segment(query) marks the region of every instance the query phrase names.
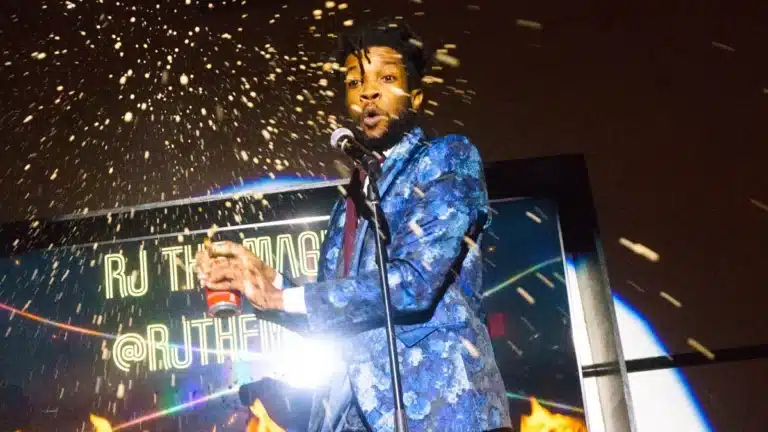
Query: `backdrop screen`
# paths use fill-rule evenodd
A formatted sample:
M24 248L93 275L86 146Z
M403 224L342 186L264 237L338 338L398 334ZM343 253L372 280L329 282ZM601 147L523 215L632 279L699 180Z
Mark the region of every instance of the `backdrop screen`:
M195 253L202 245L206 230L181 230L161 235L147 235L122 240L34 250L0 260L0 295L5 355L0 356L0 386L4 427L52 431L90 430L88 415L93 413L126 430L243 430L249 412L238 402L238 386L270 377L285 383L290 395L270 394L275 399L290 396L287 429L299 431L306 427L312 393L339 363L332 341L308 340L270 322L257 318L247 306L239 317L222 320L206 317L205 301L193 271ZM536 397L545 408L579 418L583 413L579 375L572 342L560 242L554 204L542 200L524 199L495 202L492 228L483 240L486 313L497 361L504 377L514 424L531 411L530 395ZM311 216L263 218L255 223L242 222L216 231L215 239L239 241L287 276L300 283L316 279L320 245L324 239L331 199L316 203L317 212Z

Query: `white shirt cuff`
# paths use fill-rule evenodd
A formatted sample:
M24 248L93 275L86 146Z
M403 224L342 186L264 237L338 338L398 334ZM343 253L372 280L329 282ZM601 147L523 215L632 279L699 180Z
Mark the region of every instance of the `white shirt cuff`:
M286 312L291 313L297 313L306 314L306 307L304 295L304 286L300 287L283 289L283 307Z
M273 281L273 285L274 287L282 290L284 288L283 283L284 283L284 279L282 274L276 272L276 275Z

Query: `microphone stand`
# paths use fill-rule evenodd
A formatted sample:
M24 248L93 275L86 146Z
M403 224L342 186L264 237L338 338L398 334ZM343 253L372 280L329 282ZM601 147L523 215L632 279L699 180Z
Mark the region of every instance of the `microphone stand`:
M365 193L367 202L373 212L372 221L373 219L377 267L378 265L380 282L385 311L386 331L394 405L394 427L395 432L408 432L401 382L400 370L396 343L390 290L386 265L387 261L386 250L382 244L381 233L381 224L379 217L384 215L381 205L381 201L377 183L381 173L379 161L371 154L361 157L361 162L366 168L369 181Z

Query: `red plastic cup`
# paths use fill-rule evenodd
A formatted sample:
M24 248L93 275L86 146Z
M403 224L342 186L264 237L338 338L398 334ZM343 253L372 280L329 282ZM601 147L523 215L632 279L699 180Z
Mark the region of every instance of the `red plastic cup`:
M213 317L226 319L240 314L242 310L242 294L238 291L216 291L206 288L206 298L208 310L208 314Z

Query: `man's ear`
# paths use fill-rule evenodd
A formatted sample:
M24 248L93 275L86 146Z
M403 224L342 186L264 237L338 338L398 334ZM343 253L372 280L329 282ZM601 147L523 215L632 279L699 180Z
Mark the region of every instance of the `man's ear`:
M418 111L423 101L423 96L424 98L423 91L420 89L415 89L410 92L411 107L414 111Z

